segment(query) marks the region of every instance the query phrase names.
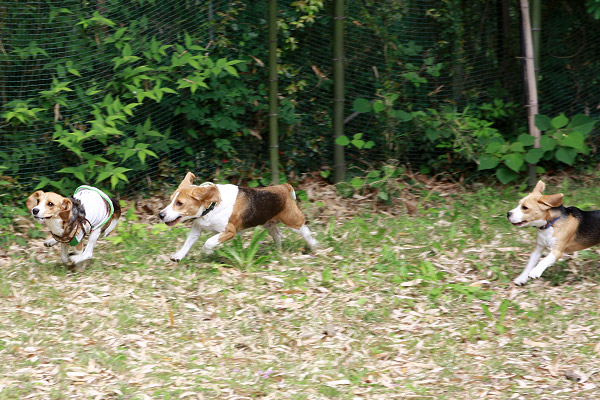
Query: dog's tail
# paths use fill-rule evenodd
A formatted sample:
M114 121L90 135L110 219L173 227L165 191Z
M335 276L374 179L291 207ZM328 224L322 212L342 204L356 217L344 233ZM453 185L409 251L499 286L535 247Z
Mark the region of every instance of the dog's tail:
M283 185L288 189L290 197L292 200L296 200L296 196L294 188L290 185L291 184L286 183Z

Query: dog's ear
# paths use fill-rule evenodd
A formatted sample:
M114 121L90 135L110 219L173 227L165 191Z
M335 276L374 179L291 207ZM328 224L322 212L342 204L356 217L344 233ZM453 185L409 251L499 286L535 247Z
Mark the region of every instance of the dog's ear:
M31 210L39 203L39 199L43 196L44 192L40 190L38 190L29 196L26 202L26 207L30 210Z
M66 198L62 201L60 208L61 206L61 211L59 211L58 215L63 221L67 221L69 220L72 207L72 202L70 199Z
M533 188L533 192L536 192L540 194L545 190L545 186L547 186L540 180L539 180L536 185L534 189Z
M562 205L562 201L564 196L561 192L557 194L549 195L544 195L540 197L539 202L549 207L558 207Z
M188 187L192 185L195 178L195 176L193 173L189 172L188 171L186 175L184 178L181 183L180 182L179 188Z
M195 199L207 205L213 202L217 203L221 201L220 197L220 193L218 189L215 185L206 185L208 186L203 186L196 188L191 192L191 196Z

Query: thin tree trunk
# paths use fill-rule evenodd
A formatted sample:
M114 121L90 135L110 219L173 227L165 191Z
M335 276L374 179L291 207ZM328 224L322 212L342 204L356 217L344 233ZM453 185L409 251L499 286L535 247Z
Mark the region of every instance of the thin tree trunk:
M538 106L537 85L535 73L534 56L530 18L529 0L520 0L520 4L521 8L523 25L523 41L525 49L525 58L527 85L528 103L527 107L528 113L528 121L529 133L535 138L534 147L539 149L540 143L540 131L535 125L535 117L538 113ZM536 177L536 165L530 164L528 170L528 182L529 186L535 185Z

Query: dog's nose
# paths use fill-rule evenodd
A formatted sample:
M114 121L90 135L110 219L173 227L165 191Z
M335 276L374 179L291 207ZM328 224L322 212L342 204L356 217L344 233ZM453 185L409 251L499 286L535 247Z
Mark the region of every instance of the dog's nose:
M162 220L163 220L165 216L164 212L160 211L162 212L159 212L158 217Z
M508 211L506 216L508 217L506 218L510 218L511 214L510 210L509 213Z
M39 213L39 209L37 208L33 208L32 210L32 214L35 215L37 215Z

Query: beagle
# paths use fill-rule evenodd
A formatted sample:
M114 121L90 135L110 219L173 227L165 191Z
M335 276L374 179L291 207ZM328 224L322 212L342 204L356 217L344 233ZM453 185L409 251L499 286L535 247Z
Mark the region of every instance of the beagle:
M84 185L77 188L73 196L66 198L56 193L38 190L28 197L26 205L35 220L45 225L50 231L52 238L46 240L44 244L49 247L53 246L57 243L61 243L61 258L64 263L78 264L91 258L93 254L93 249L101 234L108 235L116 226L121 213L120 207L117 201L111 199L102 191L93 187ZM69 257L69 246L75 246L75 254ZM89 235L87 246L83 252L83 239Z
M169 226L194 218L191 230L181 249L169 257L174 261L181 261L205 229L217 233L207 240L202 249L205 254L211 254L217 245L231 239L242 230L260 225L264 225L273 239L277 247L281 248L281 233L277 225L278 221L283 223L302 236L312 251L317 247L317 241L312 237L309 229L305 224L305 218L295 201L295 192L291 185L285 184L261 188L240 187L236 185L206 183L193 186L194 174L189 171L170 199L170 204L158 214L159 218Z
M517 207L507 213L508 220L516 227L529 226L538 228L536 246L530 257L527 265L524 270L513 282L518 285L525 284L529 278L535 279L541 276L543 272L564 254L584 249L600 243L600 210L594 211L583 211L575 207L564 207L562 203L563 194L543 195L545 184L539 180L532 192L521 200ZM544 248L551 250L549 254L540 260Z

